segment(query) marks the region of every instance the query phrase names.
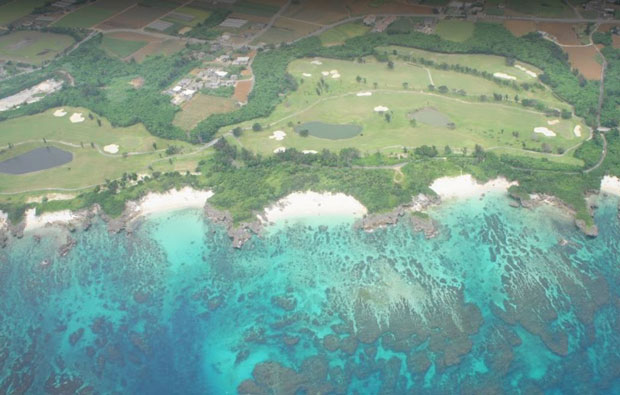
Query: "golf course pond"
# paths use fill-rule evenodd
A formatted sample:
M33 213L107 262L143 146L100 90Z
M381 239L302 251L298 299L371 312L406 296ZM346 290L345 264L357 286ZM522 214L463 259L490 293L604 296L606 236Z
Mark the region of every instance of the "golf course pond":
M409 115L409 119L414 119L418 122L434 126L441 127L448 127L453 124L450 118L443 113L434 108L430 107L426 107L412 112Z
M357 136L362 132L362 127L351 124L340 125L342 124L329 124L315 121L304 123L295 127L295 131L299 133L303 130L307 130L309 135L314 137L334 140L347 139Z
M53 147L41 147L17 156L6 160L0 163L0 173L11 174L16 175L29 173L48 169L60 166L73 161L73 154L69 152Z

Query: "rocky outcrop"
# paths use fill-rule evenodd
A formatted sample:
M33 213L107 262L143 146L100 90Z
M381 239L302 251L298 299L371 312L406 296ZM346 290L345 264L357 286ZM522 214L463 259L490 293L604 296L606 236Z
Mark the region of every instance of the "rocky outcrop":
M597 237L599 233L598 228L595 224L589 225L583 220L581 219L577 219L576 221L575 219L575 224L579 230L587 236L593 238Z
M226 228L228 235L232 242L234 248L242 248L245 243L250 240L253 235L257 235L261 233L263 228L261 222L257 220L252 222L235 225L232 215L228 212L222 211L215 208L208 203L206 203L204 211L205 215L213 222L221 225Z

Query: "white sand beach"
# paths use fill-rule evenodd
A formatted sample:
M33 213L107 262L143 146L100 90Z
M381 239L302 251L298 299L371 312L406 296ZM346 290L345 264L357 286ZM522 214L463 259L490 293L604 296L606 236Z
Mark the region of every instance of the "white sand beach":
M135 218L156 213L191 208L203 208L209 198L215 194L211 191L202 191L196 190L190 187L186 187L179 190L171 190L165 193L149 193L138 202L134 210Z
M69 210L65 210L56 212L44 213L41 215L36 215L36 209L33 208L26 211L25 214L25 232L36 230L46 226L59 225L64 225L78 218L78 216Z
M620 178L611 176L604 176L601 182L600 190L601 192L615 195L620 196Z
M430 187L443 200L457 198L469 198L479 196L489 192L500 191L507 191L510 186L519 184L515 182L510 182L502 177L489 181L484 184L479 184L470 174L454 177L443 177L435 180Z
M111 144L103 147L104 152L112 154L117 154L119 151L119 146L115 144Z
M258 216L261 221L272 222L277 222L283 220L306 218L310 218L320 216L342 216L361 217L367 213L367 209L358 201L354 198L348 195L341 193L334 194L330 193L320 193L309 191L293 193L278 201L277 203L266 209L262 216Z

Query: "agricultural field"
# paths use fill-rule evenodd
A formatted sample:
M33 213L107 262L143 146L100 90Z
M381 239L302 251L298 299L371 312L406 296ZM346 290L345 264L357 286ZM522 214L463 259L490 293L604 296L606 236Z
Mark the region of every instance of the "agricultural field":
M258 133L247 130L240 139L241 143L264 154L272 153L280 147L292 147L302 150L319 151L325 148L335 150L352 146L369 153L377 151L402 152L402 146L414 147L426 144L441 147L449 145L456 149L471 148L477 143L488 149L520 152L523 148L539 150L544 146L556 153L573 148L587 137L587 129L580 119L557 119L515 103L511 100L498 102L491 99L483 103L475 97L483 92L491 97L495 91L513 97L515 92L512 87L503 86L482 78L456 72L430 69L435 84L445 83L452 89L465 89L469 95L441 94L427 88L431 76L422 68L396 60L394 70L388 70L385 64L366 57L364 64L330 59L299 59L290 64L289 72L300 80L300 89L285 99L269 118L258 120L265 130ZM337 128L344 125L353 125L361 128L360 133L348 138L336 139L312 137L303 137L297 132L316 122L328 124L338 135ZM520 95L535 97L562 108L568 107L543 90L536 92L519 92ZM533 131L537 128L545 128L556 135L551 137ZM285 131L284 139L274 138L273 131ZM580 138L576 136L575 129L578 125L582 131ZM240 125L248 130L253 121ZM489 64L499 63L498 59L490 58ZM558 156L558 160L564 160L565 156ZM316 88L325 84L329 87Z
M136 60L137 62L141 62L150 56L156 56L160 55L169 56L176 54L185 48L186 40L173 38L173 39L158 40L152 41L134 53L131 58Z
M347 10L344 2L320 0L318 1L307 1L296 4L292 4L282 15L296 20L325 25L333 23L343 19L347 16Z
M123 59L131 55L148 44L146 41L135 41L118 38L111 37L105 34L102 39L101 46L106 52L112 55Z
M130 8L124 12L113 17L98 25L96 27L103 30L124 29L138 29L142 28L171 11L180 5L175 3L162 1L151 1L152 4L139 4L134 7Z
M442 20L437 24L435 32L439 36L444 39L457 42L464 42L473 35L474 27L475 27L474 23L465 21L449 20Z
M191 100L184 104L180 111L177 113L173 123L177 126L185 130L191 130L201 121L213 114L225 113L233 111L236 107L236 102L233 98L211 96L200 93L191 98Z
M369 27L362 24L363 23L348 23L341 25L335 27L322 33L319 37L321 41L324 46L337 45L343 44L347 39L358 36L363 35L371 29Z
M233 12L241 14L254 15L262 17L270 17L277 13L280 7L277 5L246 0L241 0L236 2L233 6Z
M563 17L568 18L576 16L572 8L564 0L546 0L542 2L537 0L506 0L505 4L507 8L519 14L535 15L541 17Z
M25 16L26 16L32 12L34 8L42 6L46 3L46 0L15 0L2 5L0 5L0 26L7 25L16 20Z
M518 37L525 35L529 33L537 31L537 27L536 23L532 21L512 20L504 20L504 26L514 35Z
M403 1L388 1L366 0L346 0L346 6L352 15L385 14L416 14L425 15L432 14L433 7L437 5L444 5L449 2L446 0L433 0L435 1L424 0L420 2L422 4L409 4ZM440 4L435 4L439 2Z
M0 37L0 59L39 65L45 62L53 59L60 53L71 46L75 41L71 36L59 34L34 31L17 31Z
M136 2L117 0L108 1L106 0L100 0L96 2L82 7L58 20L53 26L59 27L76 28L89 28L102 22L120 12L132 6Z
M602 60L595 46L589 46L585 47L563 47L564 51L568 53L570 62L573 68L576 68L587 80L600 80L602 72Z
M565 45L578 45L583 44L581 40L577 34L575 28L579 28L579 25L574 25L570 23L553 23L548 22L544 23L537 23L537 29L545 32L555 37L560 44Z
M268 44L278 44L282 42L289 42L309 34L319 29L321 26L311 23L307 23L299 21L293 20L287 17L279 17L276 21L273 26L262 35L255 40L255 42L262 42Z
M149 134L142 125L136 125L126 128L114 128L105 119L101 119L101 126L98 126L96 115L91 121L87 108L62 108L67 114L62 117L55 117L54 113L60 109L52 109L43 113L0 122L0 147L6 148L10 142L15 148L5 150L0 156L0 162L25 152L45 145L43 139L50 145L72 153L73 161L65 165L55 168L19 176L0 174L0 181L4 192L11 192L49 188L78 188L103 182L107 179L119 178L125 172L147 173L149 165L158 164L168 171L172 168L162 151L172 144L188 152L193 149L189 144L177 141L163 140ZM70 116L75 113L81 113L85 121L78 123L71 123ZM110 145L118 145L118 154L106 153L103 148ZM154 151L153 142L157 145L158 152ZM122 153L130 153L126 158Z

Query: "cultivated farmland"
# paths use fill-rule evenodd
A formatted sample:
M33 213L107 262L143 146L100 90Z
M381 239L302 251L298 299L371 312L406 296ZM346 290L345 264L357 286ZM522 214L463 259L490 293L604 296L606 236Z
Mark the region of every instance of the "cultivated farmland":
M53 25L58 27L79 28L89 28L102 22L120 12L132 6L136 3L131 1L114 0L110 1L104 0L100 0L94 3L84 6L60 19Z
M0 59L39 65L46 61L51 60L60 53L72 45L75 41L71 36L52 33L46 33L35 31L17 31L0 37Z

